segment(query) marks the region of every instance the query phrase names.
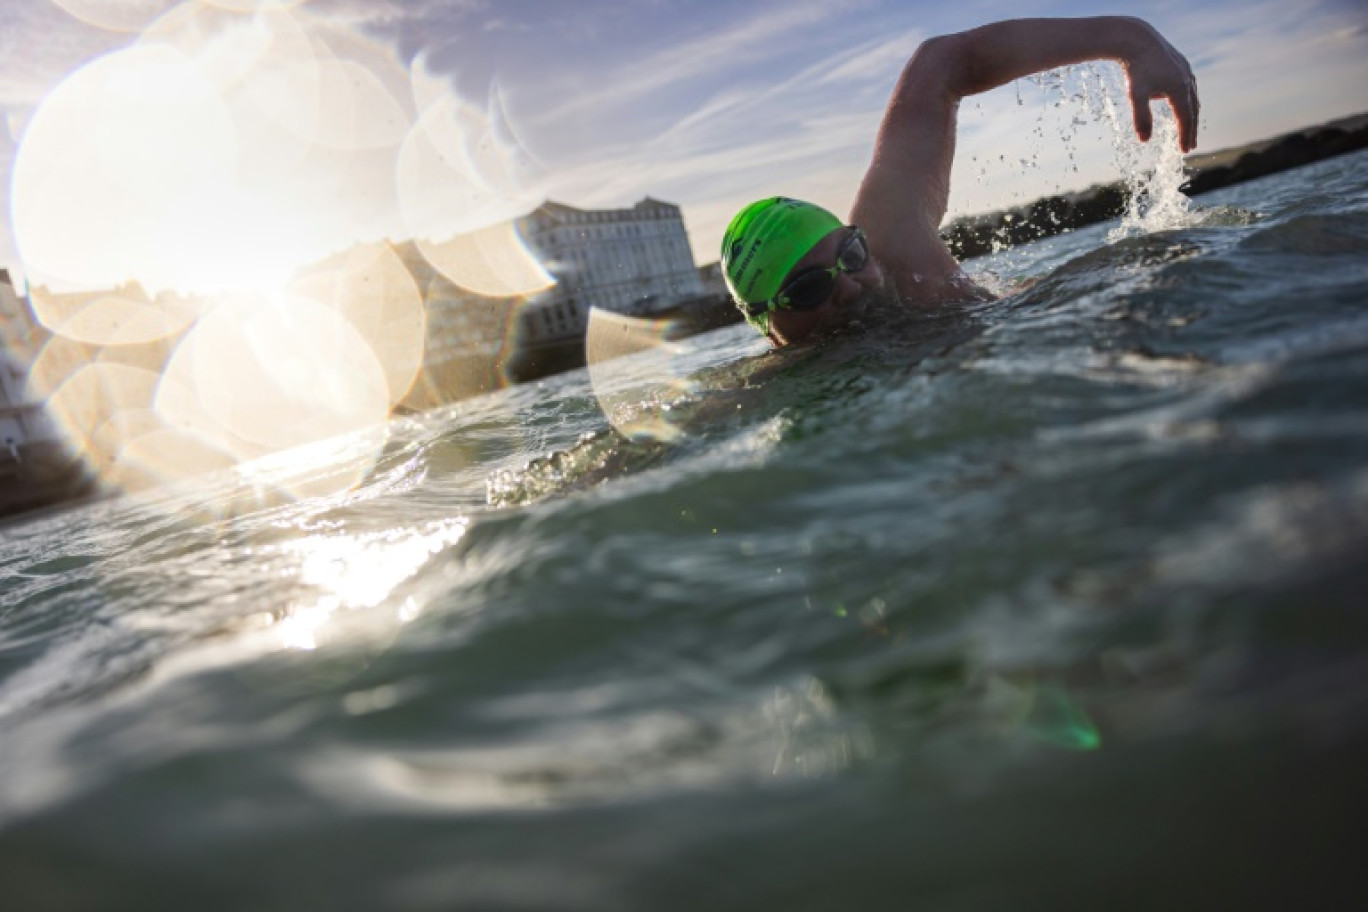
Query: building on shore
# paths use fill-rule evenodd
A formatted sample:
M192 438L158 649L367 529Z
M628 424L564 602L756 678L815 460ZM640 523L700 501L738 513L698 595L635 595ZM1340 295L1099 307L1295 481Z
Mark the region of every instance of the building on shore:
M21 365L31 365L49 335L37 322L25 296L20 294L14 285L8 269L0 268L0 343L11 361Z
M4 342L0 355L0 466L20 465L24 460L24 451L37 442L59 440L59 432L45 412L41 403L31 401L28 392L28 370L44 338L27 304L14 287L7 270L0 269L0 341Z
M60 435L41 404L29 400L27 393L28 367L21 363L7 351L0 351L0 466L11 467L25 462L25 453L38 443L58 440ZM6 289L0 287L0 297L6 297Z
M29 372L34 359L49 337L37 323L27 302L14 287L7 270L0 269L0 383L0 516L57 502L87 493L92 489L91 481L65 442L64 436L43 402L36 401L30 393Z
M694 261L679 206L647 197L628 209L585 210L550 201L516 221L518 231L531 252L557 280L552 288L532 300L522 313L519 325L520 344L534 347L564 340L583 339L592 307L631 316L705 294L705 288Z

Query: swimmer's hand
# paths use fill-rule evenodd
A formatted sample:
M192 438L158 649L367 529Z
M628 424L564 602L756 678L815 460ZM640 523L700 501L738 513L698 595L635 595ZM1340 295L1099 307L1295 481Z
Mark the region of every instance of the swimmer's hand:
M1127 51L1120 59L1126 73L1137 136L1144 143L1152 136L1153 121L1149 103L1153 99L1166 99L1174 112L1178 124L1180 149L1186 153L1196 147L1200 105L1195 78L1187 59L1180 53L1151 26L1139 19L1127 19L1131 27L1125 40Z

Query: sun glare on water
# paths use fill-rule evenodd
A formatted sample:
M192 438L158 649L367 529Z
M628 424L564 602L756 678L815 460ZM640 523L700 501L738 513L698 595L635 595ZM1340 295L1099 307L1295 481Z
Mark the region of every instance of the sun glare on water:
M369 629L407 623L417 617L421 610L418 601L411 595L380 616L344 612L381 607L397 587L416 574L431 558L460 541L467 529L466 519L430 523L419 529L393 529L382 532L356 535L313 535L282 545L283 556L297 563L298 580L317 596L299 605L273 625L277 645L290 649L313 651L328 637L375 632Z
M295 3L221 0L195 2L62 0L59 5L88 24L131 34L128 46L83 65L52 90L25 126L13 171L13 227L35 317L51 335L30 374L30 396L45 402L83 457L106 481L132 489L174 480L383 423L423 373L433 274L463 303L524 297L550 285L550 277L505 222L538 202L534 170L497 89L484 109L463 99L421 65L403 67L388 49ZM399 252L408 238L415 256Z

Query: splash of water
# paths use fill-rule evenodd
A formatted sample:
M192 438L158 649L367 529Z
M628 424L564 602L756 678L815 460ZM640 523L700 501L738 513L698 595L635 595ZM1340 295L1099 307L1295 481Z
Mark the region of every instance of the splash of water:
M1187 226L1193 223L1194 214L1187 198L1179 189L1186 180L1175 118L1169 104L1152 105L1154 127L1149 143L1141 143L1135 135L1124 76L1116 66L1087 65L1073 68L1081 89L1074 97L1082 102L1085 112L1095 120L1102 120L1110 126L1114 161L1126 185L1128 202L1120 224L1108 234L1108 241L1114 242L1127 237Z
M1109 233L1108 240L1115 241L1126 237L1188 226L1194 222L1194 211L1188 199L1179 189L1186 180L1183 168L1183 159L1178 142L1176 122L1169 108L1163 107L1155 112L1153 134L1149 144L1142 146L1130 135L1120 136L1117 141L1136 148L1131 153L1139 165L1124 172L1128 193L1128 204L1120 225Z
M1078 174L1084 151L1100 140L1102 150L1110 146L1112 162L1122 181L1125 205L1118 224L1106 235L1110 244L1125 238L1200 224L1211 214L1192 205L1180 189L1186 179L1175 119L1167 102L1151 106L1155 129L1149 142L1141 143L1135 134L1125 76L1119 65L1104 63L1078 65L1046 71L1018 81L1014 88L1020 105L1022 82L1035 87L1040 106L1031 129L1025 133L1025 155L1014 162L1018 173L1040 168L1044 161L1057 160L1061 151L1064 155L1063 170L1054 175L1053 190L1067 200L1071 196L1064 185L1069 173ZM1016 211L1005 211L989 249L999 266L1017 260L1012 236L1015 220L1028 216L1029 205L1020 205ZM974 280L1007 295L1013 288L979 266L974 269ZM971 158L973 178L982 184L988 179L992 156ZM1046 207L1040 227L1048 234L1071 231ZM1031 191L1033 198L1042 192L1038 183ZM1051 175L1044 171L1039 177L1047 182ZM974 110L981 116L983 107L975 103ZM996 156L1006 166L1006 156Z
M1127 205L1119 225L1107 235L1110 242L1137 235L1189 226L1198 218L1186 196L1179 191L1186 179L1175 117L1167 102L1152 106L1154 129L1149 143L1142 143L1136 138L1124 74L1118 66L1103 64L1087 64L1053 70L1030 79L1055 100L1052 106L1071 105L1078 110L1068 125L1061 128L1060 139L1075 161L1074 130L1093 122L1109 126L1113 161L1126 187Z

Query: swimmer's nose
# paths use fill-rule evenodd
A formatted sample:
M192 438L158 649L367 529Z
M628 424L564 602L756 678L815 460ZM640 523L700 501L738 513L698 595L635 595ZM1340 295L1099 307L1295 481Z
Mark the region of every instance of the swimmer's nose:
M846 273L842 273L837 276L832 296L833 303L840 307L853 301L861 295L863 289L860 283Z

